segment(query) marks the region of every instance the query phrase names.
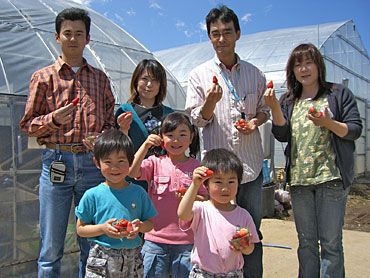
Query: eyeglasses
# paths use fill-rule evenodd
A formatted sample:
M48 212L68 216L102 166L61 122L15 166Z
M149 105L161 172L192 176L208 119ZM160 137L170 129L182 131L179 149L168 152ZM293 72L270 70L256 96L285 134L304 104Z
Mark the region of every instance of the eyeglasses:
M227 39L231 38L234 34L235 33L231 30L226 30L222 32L215 31L210 33L211 40L212 39L220 39L221 37L221 36L226 39Z
M156 84L159 83L159 80L154 78L144 77L139 79L139 83L141 83L147 85L148 83L152 84Z

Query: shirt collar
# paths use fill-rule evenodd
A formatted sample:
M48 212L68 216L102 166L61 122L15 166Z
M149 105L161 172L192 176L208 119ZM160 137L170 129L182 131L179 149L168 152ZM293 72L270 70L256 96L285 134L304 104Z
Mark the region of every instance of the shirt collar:
M59 56L55 63L56 68L58 72L61 70L64 66L70 69L71 67L63 60L61 56ZM95 74L95 70L92 66L88 64L85 58L83 58L83 63L82 68L86 68L89 72L90 71L94 74Z
M219 59L215 53L214 60L215 62L217 66L218 66L223 70L227 69L226 68L226 67ZM240 65L240 61L241 61L240 57L235 52L236 58L236 64L233 66L236 66L236 69L239 69Z

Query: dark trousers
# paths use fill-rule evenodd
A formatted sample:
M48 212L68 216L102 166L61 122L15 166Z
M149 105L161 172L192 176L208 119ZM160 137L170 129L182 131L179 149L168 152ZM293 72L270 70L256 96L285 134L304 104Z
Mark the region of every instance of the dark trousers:
M262 235L260 229L262 214L262 189L263 177L261 172L257 179L253 181L238 185L238 191L236 200L238 205L247 210L251 215L255 224L260 240L262 240ZM263 268L262 257L263 253L262 246L262 242L255 244L255 248L253 252L249 255L244 255L244 268L243 266L244 277L253 278L261 278L263 274Z

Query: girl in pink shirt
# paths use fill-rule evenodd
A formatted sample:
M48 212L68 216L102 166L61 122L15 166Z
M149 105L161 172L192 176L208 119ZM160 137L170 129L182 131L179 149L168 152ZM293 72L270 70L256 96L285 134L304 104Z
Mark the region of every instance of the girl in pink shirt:
M260 241L251 215L245 210L232 202L236 196L238 186L242 179L243 169L243 165L238 157L231 151L224 149L213 149L206 153L201 163L203 166L196 168L193 173L193 180L189 188L182 199L178 208L178 215L181 221L190 221L190 226L194 233L194 245L191 256L191 260L193 267L189 277L243 277L243 254L247 255L252 253L254 249L254 244ZM211 199L203 203L195 201L198 189L202 186L203 182L207 188ZM243 236L238 239L234 239L238 236Z
M154 229L145 234L145 242L142 249L144 264L144 277L179 277L188 277L191 268L190 255L194 240L192 230L184 231L179 228L179 220L177 214L177 209L184 192L191 185L193 172L200 164L194 157L199 148L199 140L196 128L191 123L186 114L175 112L166 116L161 125L160 135L151 134L137 151L130 172L130 176L140 180L146 180L148 184L148 193L159 214L153 218ZM160 146L167 152L159 156L153 155L144 160L149 148ZM208 193L204 187L199 187L196 193L199 200L205 200ZM185 154L189 151L190 157Z

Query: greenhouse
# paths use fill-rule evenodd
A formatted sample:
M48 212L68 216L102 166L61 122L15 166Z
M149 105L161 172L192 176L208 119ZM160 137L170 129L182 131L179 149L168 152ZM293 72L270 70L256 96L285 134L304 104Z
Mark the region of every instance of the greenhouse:
M288 57L293 48L301 43L312 43L319 48L324 57L327 71L327 81L346 84L356 96L364 127L362 136L356 142L356 173L360 175L370 171L370 109L369 105L370 81L370 61L368 53L364 47L354 22L350 19L349 21L275 30L246 35L242 35L236 44L236 51L241 58L253 64L265 73L267 80L272 80L279 95L285 91L285 68ZM174 75L186 91L188 74L196 66L212 58L215 53L209 41L155 52L158 58ZM270 147L275 153L270 155L274 160L275 167L282 168L285 162L283 151L284 146L275 140L275 146ZM265 132L267 136L263 138L265 148L270 140L269 133Z
M18 125L23 114L28 92L28 86L32 73L36 70L53 63L59 54L59 46L55 41L55 15L65 8L78 5L71 1L47 0L38 1L30 0L0 0L0 159L0 220L2 224L0 228L0 277L36 276L39 245L38 218L38 180L41 168L40 151L39 146L20 131ZM153 58L152 54L132 36L100 14L88 9L92 18L91 35L91 40L85 49L84 56L90 64L103 70L110 78L113 92L116 99L116 104L125 103L129 96L129 86L132 73L138 62L146 58ZM65 253L62 272L64 277L71 277L76 273L77 261L76 257L78 248L75 239L75 230L73 213L69 223L67 235ZM185 99L185 93L172 75L167 71L168 83L167 105L180 110Z

